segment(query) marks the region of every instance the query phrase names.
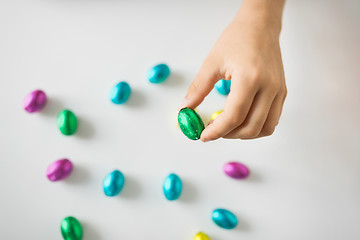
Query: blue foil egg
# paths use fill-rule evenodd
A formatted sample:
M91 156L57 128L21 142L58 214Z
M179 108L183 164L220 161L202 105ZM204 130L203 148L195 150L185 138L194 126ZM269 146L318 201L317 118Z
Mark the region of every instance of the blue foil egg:
M166 178L163 185L163 189L165 197L170 201L172 201L177 199L180 197L182 190L182 182L178 175L172 173Z
M119 171L118 170L114 170L114 171L108 174L105 178L103 184L103 189L106 196L108 196L112 197L118 195L121 191L123 187L125 182L125 178L123 174Z
M222 79L218 81L215 85L215 87L219 93L226 96L227 95L230 93L231 81L232 80L226 80Z
M222 228L227 229L232 229L236 227L238 223L237 217L231 212L229 210L223 209L215 209L212 214L212 219L215 224Z
M161 83L163 82L169 77L170 73L170 68L165 64L159 64L150 69L147 75L148 80L152 83Z
M121 81L123 82L120 82L112 88L111 92L110 93L110 97L111 101L115 104L121 104L125 103L128 99L131 93L131 89L129 84L127 82Z

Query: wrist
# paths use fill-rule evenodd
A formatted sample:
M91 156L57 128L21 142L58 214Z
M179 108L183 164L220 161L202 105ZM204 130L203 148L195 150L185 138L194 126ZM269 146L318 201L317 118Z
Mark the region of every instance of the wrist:
M246 25L259 30L271 33L274 37L278 38L280 34L282 25L282 16L283 8L285 0L244 0L243 4L235 18L234 22L237 22L243 25Z

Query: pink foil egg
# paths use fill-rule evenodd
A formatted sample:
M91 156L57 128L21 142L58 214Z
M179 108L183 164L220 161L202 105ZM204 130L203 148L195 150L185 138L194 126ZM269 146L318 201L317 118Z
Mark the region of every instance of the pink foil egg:
M236 179L243 179L247 178L250 172L248 168L245 165L238 162L229 162L224 165L224 172L230 177Z
M24 108L27 112L32 113L40 111L45 105L47 101L47 97L45 93L43 91L39 90L35 90L27 95L24 100L23 104Z
M67 159L61 159L52 163L47 169L46 174L49 180L52 181L58 181L63 179L69 176L73 169L73 165L71 161Z

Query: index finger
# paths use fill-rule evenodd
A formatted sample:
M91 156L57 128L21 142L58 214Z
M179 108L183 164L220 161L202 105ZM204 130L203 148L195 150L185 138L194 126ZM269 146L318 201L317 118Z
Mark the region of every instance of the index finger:
M231 86L231 89L225 104L224 111L215 119L213 123L205 128L201 135L201 140L204 142L215 140L219 138L224 136L243 123L249 111L256 94L259 88L253 81L247 78L233 78Z

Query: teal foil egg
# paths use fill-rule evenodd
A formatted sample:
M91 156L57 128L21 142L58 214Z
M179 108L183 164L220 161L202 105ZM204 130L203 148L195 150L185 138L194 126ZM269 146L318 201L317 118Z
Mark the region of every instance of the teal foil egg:
M212 219L215 224L222 228L227 229L232 229L236 227L238 223L237 217L231 212L229 210L223 209L215 209L212 214Z
M159 64L150 69L147 75L148 80L152 83L161 83L163 82L169 77L170 73L170 68L165 64Z
M105 177L103 184L103 189L106 196L108 196L112 197L118 195L121 191L123 187L125 182L125 178L123 174L118 170L114 170Z
M131 93L131 89L129 84L127 82L121 81L123 82L120 82L112 88L111 92L110 93L110 97L111 101L115 104L121 104L125 103L128 99Z
M180 197L182 190L182 182L178 175L172 173L168 176L166 178L163 185L163 189L165 197L170 201L172 201L177 199Z
M231 81L232 80L227 80L221 79L223 80L219 80L215 85L215 87L219 93L226 96L227 95L230 93Z

